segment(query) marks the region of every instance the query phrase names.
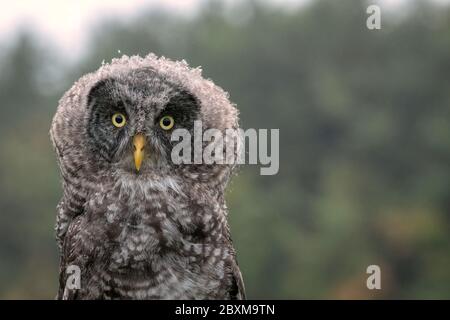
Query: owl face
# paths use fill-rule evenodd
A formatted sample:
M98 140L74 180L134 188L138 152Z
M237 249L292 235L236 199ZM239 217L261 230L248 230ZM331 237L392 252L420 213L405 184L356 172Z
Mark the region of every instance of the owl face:
M117 77L111 77L98 81L88 93L87 102L87 119L86 123L89 148L88 154L92 156L94 161L104 162L112 170L122 170L132 173L143 174L156 170L176 170L175 166L170 157L174 142L170 141L173 130L182 128L192 132L195 120L200 120L200 103L193 95L186 90L169 82L150 69L140 69L128 72Z
M194 140L194 121L200 120L204 131L210 128L218 129L222 132L229 128L238 129L238 112L229 100L226 92L209 80L202 77L200 69L192 69L184 62L176 62L150 54L143 58L136 56L117 59L82 77L62 97L52 123L50 133L66 189L70 188L82 190L83 194L108 181L114 183L119 180L126 183L130 182L169 181L173 178L189 187L194 183L208 184L213 188L219 186L223 190L234 167L220 164L175 164L171 158L171 149L180 142L170 140L175 129L186 129Z

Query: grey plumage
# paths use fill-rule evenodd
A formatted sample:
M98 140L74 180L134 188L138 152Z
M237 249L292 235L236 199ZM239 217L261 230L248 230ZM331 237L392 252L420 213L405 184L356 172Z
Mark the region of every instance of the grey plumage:
M245 297L241 274L238 268L228 226L224 191L234 169L234 165L174 165L170 159L170 135L157 126L158 120L165 114L175 115L175 127L184 127L191 131L194 120L202 120L204 129L213 128L221 130L238 128L238 112L222 89L202 77L199 69L190 69L185 62L176 62L150 54L145 58L124 56L79 79L61 99L52 123L50 134L56 152L62 178L63 196L57 208L56 236L61 253L59 299L241 299ZM138 174L133 166L133 136L138 133L145 135L149 152ZM66 268L72 264L81 268L81 289L68 289ZM111 126L111 115L115 112L127 114L127 123L122 129Z

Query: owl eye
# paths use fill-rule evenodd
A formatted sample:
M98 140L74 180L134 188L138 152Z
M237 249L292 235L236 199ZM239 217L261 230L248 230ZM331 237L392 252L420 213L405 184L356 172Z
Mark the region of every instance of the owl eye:
M160 120L160 127L164 130L169 130L173 127L175 122L172 116L163 116Z
M115 113L112 117L112 122L115 127L119 128L123 127L126 123L126 116L121 113Z

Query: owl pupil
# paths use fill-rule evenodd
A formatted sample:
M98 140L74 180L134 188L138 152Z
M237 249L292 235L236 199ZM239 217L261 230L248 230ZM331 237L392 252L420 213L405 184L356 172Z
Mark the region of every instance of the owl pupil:
M119 124L123 122L123 120L122 116L118 115L120 116L116 116L116 122Z
M164 119L163 120L163 125L165 126L169 126L171 123L170 119L166 118Z

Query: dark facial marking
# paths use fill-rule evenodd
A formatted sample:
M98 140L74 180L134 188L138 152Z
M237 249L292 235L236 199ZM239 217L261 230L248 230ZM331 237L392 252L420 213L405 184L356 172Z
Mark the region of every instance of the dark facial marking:
M173 130L182 128L187 129L193 138L194 121L200 119L200 103L192 94L185 90L181 90L174 94L164 108L156 118L154 124L156 133L166 149L170 153L174 143L177 142L171 142L170 137ZM160 127L159 122L165 116L171 116L174 120L174 125L172 129L168 130L164 130ZM167 126L171 120L167 118Z
M116 87L117 83L115 79L106 79L98 82L91 90L88 95L88 106L90 109L88 127L88 134L90 146L92 154L100 156L106 160L111 161L121 140L126 136L127 125L120 128L113 125L112 120L112 116L116 113L120 113L127 117L127 113L124 104L119 95ZM116 121L119 120L116 116ZM121 119L122 122L126 119Z

